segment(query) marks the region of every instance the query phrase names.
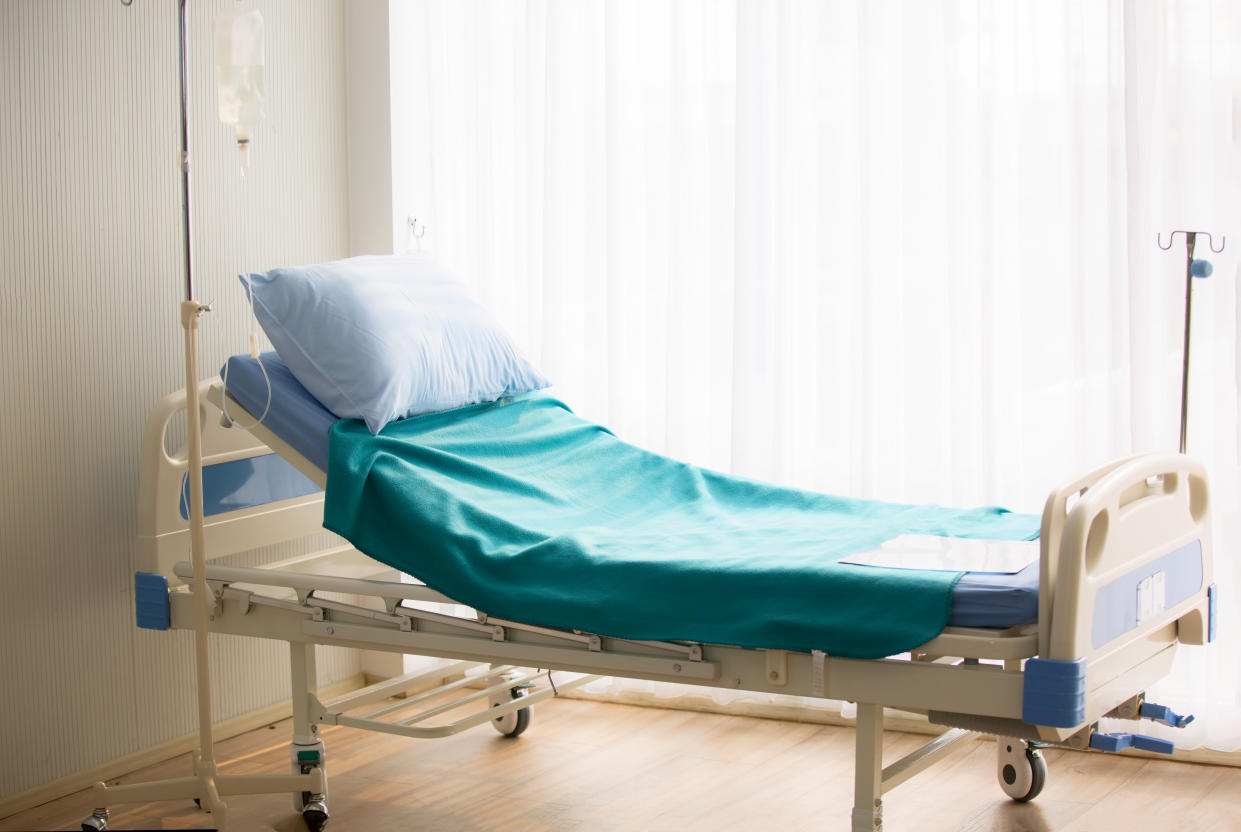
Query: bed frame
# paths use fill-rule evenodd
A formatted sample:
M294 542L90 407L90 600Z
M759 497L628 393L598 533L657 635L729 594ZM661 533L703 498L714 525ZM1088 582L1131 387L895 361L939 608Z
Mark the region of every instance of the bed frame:
M1038 623L1002 630L951 628L906 656L867 661L809 653L681 642L643 642L528 625L476 614L451 614L426 607L452 601L422 585L369 578L387 568L342 545L259 569L207 564L212 607L210 631L286 641L291 649L294 772L327 771L318 725L341 725L418 738L442 737L487 722L509 736L526 729L531 704L604 675L858 702L853 830L882 829L882 795L932 764L956 743L980 732L997 736L997 776L1004 791L1018 801L1034 798L1047 778L1039 746L1050 744L1115 751L1129 746L1170 753L1172 744L1139 735L1100 733L1096 723L1106 716L1184 724L1189 720L1144 700L1145 689L1170 671L1177 643L1204 644L1213 637L1215 607L1208 488L1203 466L1185 455L1143 454L1112 462L1052 492L1042 517ZM144 433L140 490L137 595L139 627L194 628L193 599L188 587L190 531L179 507L187 455L164 450L170 424L187 399L183 392L168 396L153 410ZM321 491L216 513L203 522L208 560L322 532ZM316 694L315 645L333 645L449 659L424 672L398 676L329 702ZM219 385L203 381L203 467L277 454L321 488L327 475L261 425L248 431L227 425ZM920 713L949 730L920 749L885 766L881 756L885 707ZM429 724L455 706L484 700L491 706L445 724ZM458 701L410 715L409 707L452 690ZM247 423L253 417L231 398L228 413ZM326 819L326 788L321 813L306 816L317 827ZM303 812L311 795L294 796L295 809Z

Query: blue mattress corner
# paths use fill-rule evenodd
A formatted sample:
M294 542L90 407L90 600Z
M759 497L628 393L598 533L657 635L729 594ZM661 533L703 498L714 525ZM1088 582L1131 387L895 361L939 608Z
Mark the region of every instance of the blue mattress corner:
M326 471L328 463L328 437L331 427L339 419L303 387L275 352L262 353L258 360L246 355L231 357L221 371L227 392L256 417L263 413L268 401L268 390L264 369L271 385L271 399L262 423L319 468Z

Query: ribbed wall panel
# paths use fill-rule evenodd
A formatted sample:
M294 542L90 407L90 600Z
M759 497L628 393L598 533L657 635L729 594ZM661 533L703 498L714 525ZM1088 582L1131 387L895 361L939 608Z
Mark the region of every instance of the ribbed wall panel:
M127 9L117 0L3 0L0 4L0 369L5 399L0 427L0 563L5 577L0 627L0 798L191 731L195 726L192 638L188 633L155 633L134 628L132 593L139 441L147 410L183 381L182 333L176 308L183 296L178 150L177 1L137 0ZM236 272L345 256L348 242L343 0L259 0L267 31L267 118L255 131L249 177L240 179L232 136L216 119L211 21L229 0L191 0L191 146L197 298L216 303L202 323L201 375L212 374L228 354L246 350L250 323ZM224 720L288 696L287 649L279 643L212 637L216 718ZM321 680L337 681L359 672L359 656L353 651L322 651Z

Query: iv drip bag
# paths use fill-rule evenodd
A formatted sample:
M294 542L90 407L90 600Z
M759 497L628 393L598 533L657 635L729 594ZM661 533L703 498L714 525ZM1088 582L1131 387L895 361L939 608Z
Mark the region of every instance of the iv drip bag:
M243 171L247 163L247 153L250 137L250 129L262 119L264 90L263 78L264 50L263 17L257 9L246 9L238 3L222 11L215 20L215 40L216 70L220 121L234 128L242 159Z

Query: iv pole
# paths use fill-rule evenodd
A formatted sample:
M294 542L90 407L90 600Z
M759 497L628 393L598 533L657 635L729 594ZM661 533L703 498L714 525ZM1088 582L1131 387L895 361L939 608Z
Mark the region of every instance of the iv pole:
M1214 239L1210 233L1202 231L1175 230L1170 234L1167 246L1162 243L1162 235L1157 233L1157 244L1159 248L1166 251L1171 249L1177 234L1184 235L1186 245L1185 276L1185 315L1182 366L1179 448L1180 454L1185 454L1187 446L1191 332L1193 296L1193 284L1195 278L1208 278L1213 272L1213 266L1209 261L1195 258L1195 250L1198 236L1204 236L1212 252L1221 253L1226 245L1226 238L1221 236L1219 249L1215 248Z
M218 773L214 755L211 712L208 622L212 600L205 576L205 543L203 519L201 421L197 354L199 318L211 308L194 300L188 136L187 37L186 0L179 0L179 36L180 152L178 158L181 175L182 221L186 299L180 304L180 316L185 335L185 352L188 476L192 566L192 590L195 602L195 649L199 737L200 747L193 761L193 776L117 786L96 783L92 790L95 810L80 826L84 832L108 829L109 805L175 800L194 800L211 815L219 832L226 832L228 825L228 806L223 797L242 794L309 793L309 799L302 814L311 832L318 832L328 822L323 771L317 767L304 774L270 775L231 775ZM131 7L133 0L120 0L123 6Z

